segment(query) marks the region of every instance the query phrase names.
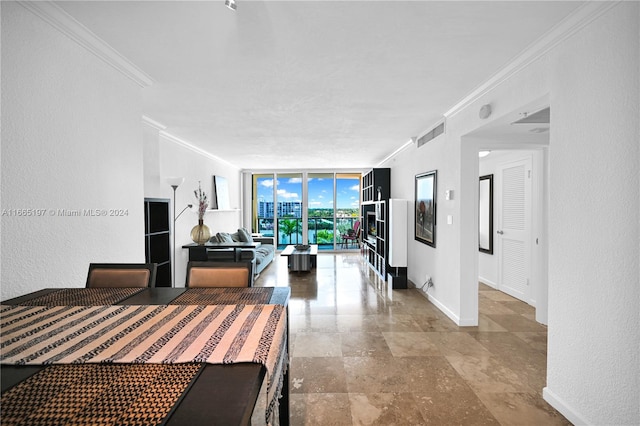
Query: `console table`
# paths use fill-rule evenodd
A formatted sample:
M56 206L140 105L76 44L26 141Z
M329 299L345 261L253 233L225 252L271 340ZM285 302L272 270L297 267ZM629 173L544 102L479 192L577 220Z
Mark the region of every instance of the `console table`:
M239 262L241 259L241 253L242 249L253 249L261 246L260 242L208 242L204 244L199 244L193 243L181 246L184 249L189 249L189 261L204 261L208 260L207 255L207 250L212 249L232 249L234 253L234 261Z

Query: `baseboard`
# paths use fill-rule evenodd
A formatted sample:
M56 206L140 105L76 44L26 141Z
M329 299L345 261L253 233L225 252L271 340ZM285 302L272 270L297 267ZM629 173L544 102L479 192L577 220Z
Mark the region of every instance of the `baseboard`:
M430 294L427 293L426 295L429 301L432 303L453 321L458 325L459 325L459 317L456 315L443 304Z
M591 424L581 415L574 410L564 401L554 393L547 387L543 387L543 399L547 402L559 412L568 420L575 425L586 425Z
M492 289L496 289L498 288L497 283L492 282L492 281L487 279L483 277L479 277L478 280L484 284L488 286L494 288Z
M461 319L450 310L446 306L440 302L432 295L423 291L416 286L412 281L408 281L408 288L414 288L418 289L420 293L439 309L457 325L461 327L468 326L478 326L477 320L471 319Z

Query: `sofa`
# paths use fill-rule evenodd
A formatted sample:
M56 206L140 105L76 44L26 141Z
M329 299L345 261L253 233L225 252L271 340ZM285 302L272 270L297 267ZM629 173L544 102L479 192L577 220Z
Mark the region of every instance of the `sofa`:
M251 261L253 264L253 274L258 275L272 262L275 256L276 249L273 238L263 237L254 237L245 228L240 228L236 233L218 233L210 238L210 242L214 243L218 242L222 243L227 242L261 242L260 246L256 248L242 248L239 261ZM234 260L234 254L233 250L227 249L215 249L207 248L207 261L215 261L228 262Z

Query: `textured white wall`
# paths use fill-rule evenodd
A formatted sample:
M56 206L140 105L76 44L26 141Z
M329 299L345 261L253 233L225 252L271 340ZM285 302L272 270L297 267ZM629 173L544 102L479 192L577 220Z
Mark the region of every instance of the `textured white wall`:
M89 262L144 261L143 187L140 89L131 81L20 5L12 2L2 2L2 169L1 208L5 213L2 217L2 257L1 298L5 299L45 287L84 287ZM73 210L94 209L125 209L127 215L119 217L64 217L57 209ZM44 216L14 216L13 209L44 209Z
M623 425L640 424L640 389L639 244L639 96L640 91L639 76L639 3L623 2L566 41L553 55L551 91L552 103L552 125L550 159L550 213L549 305L548 381L545 396L574 410L578 417L572 420L578 423Z
M457 203L455 199L457 190L458 152L452 152L446 135L441 135L418 149L414 144L382 166L391 167L391 197L411 200L408 207L410 219L407 224L408 240L408 279L420 287L424 284L427 274L432 278L434 285L429 291L433 301L454 320L458 321L460 295L459 290L459 256L455 255L459 229L457 222ZM432 247L415 240L415 175L437 169L436 195L436 248ZM454 201L445 201L445 190L454 190ZM454 225L446 225L446 215L454 215Z
M621 2L455 114L447 119L447 134L420 148L410 147L385 164L392 168L392 197L413 198L413 175L438 168L438 246L435 250L410 242L409 278L420 285L425 271L434 276L435 288L430 293L436 304L460 324L470 325L477 314L477 217L473 207L477 200L477 149L487 143L472 137L474 131L483 125L476 114L482 104L491 103L494 107L493 117L500 117L536 100L548 98L552 109L552 127L549 151L549 200L548 377L544 398L576 424L640 425L639 292L640 227L639 76L639 3ZM444 189L453 189L457 195L453 202L442 201ZM444 225L447 214L453 214L453 225Z
M229 185L230 205L232 209L240 209L240 170L226 163L212 159L182 146L145 125L145 156L156 159L157 164L147 160L145 167L145 197L168 198L173 202L173 190L166 182L167 178L173 176L184 177L186 181L176 190L176 215L188 204L193 204L193 210L187 210L178 218L175 231L176 251L176 287L184 287L189 252L181 247L185 244L189 244L193 242L190 238L191 229L197 224L197 201L193 191L197 189L200 180L202 189L211 200L212 185L212 177L216 175L225 177ZM219 232L235 232L241 225L241 211L210 211L205 214L204 223L210 227L212 234Z

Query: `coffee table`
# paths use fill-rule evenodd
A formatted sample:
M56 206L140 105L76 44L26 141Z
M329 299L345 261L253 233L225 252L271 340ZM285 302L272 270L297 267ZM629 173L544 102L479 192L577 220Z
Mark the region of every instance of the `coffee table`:
M309 245L309 248L305 250L298 250L295 245L289 245L281 252L281 256L285 256L288 257L288 266L289 270L298 272L303 271L311 271L312 268L316 266L318 247L317 245Z

